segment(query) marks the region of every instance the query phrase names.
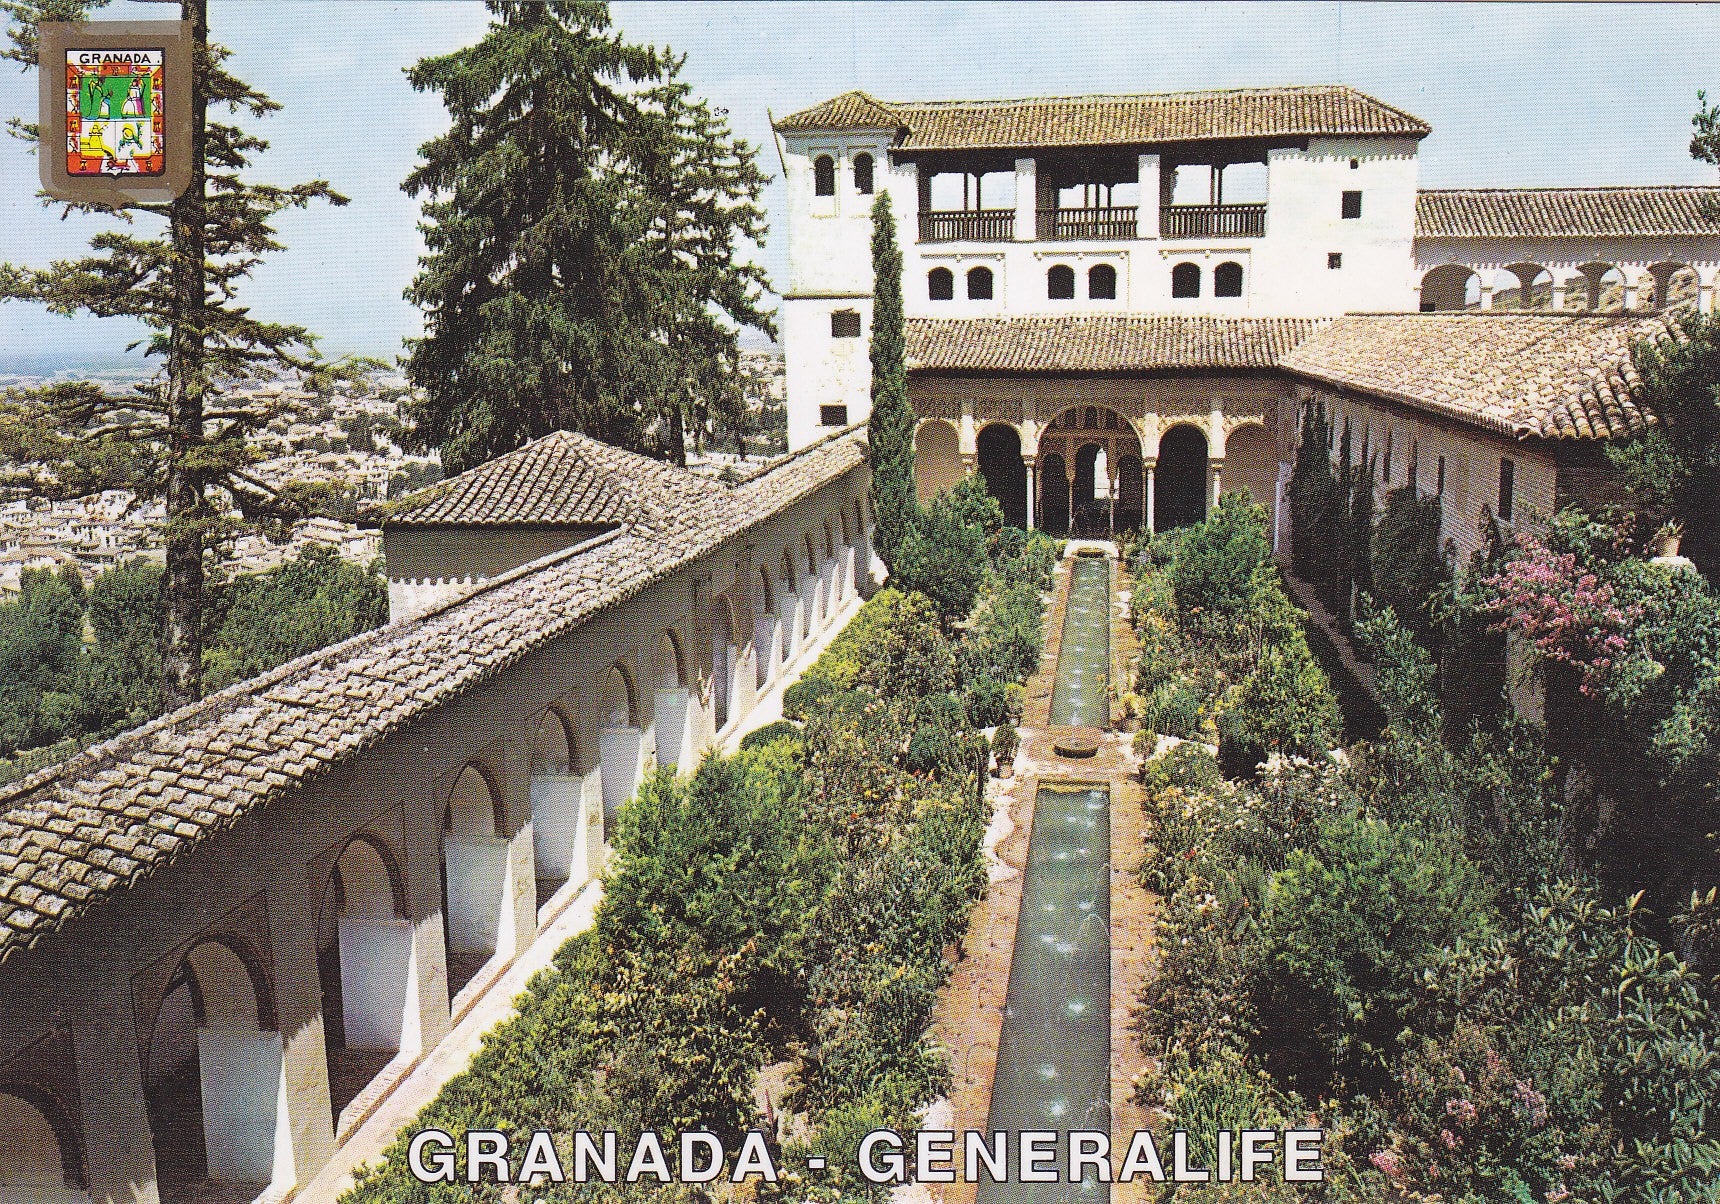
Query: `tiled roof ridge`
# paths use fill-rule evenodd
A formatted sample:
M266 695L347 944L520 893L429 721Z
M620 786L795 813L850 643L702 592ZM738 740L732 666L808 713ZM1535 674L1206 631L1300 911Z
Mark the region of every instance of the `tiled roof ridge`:
M430 614L362 633L163 716L0 790L0 963L95 905L101 898L166 866L209 832L223 830L288 788L304 784L353 753L372 746L421 713L473 688L536 649L761 523L864 460L862 440L828 440L783 459L750 488L717 492L730 505L695 508L660 533L624 527L492 579ZM391 674L393 664L423 660L410 685ZM542 616L529 613L553 595L555 605ZM433 657L451 647L461 650L458 659ZM790 465L804 469L803 478L782 473Z
M1088 103L1097 104L1136 101L1145 102L1170 102L1224 97L1297 93L1347 93L1364 97L1389 108L1395 108L1350 85L1326 83L1247 86L1228 88L1188 89L1160 92L1081 93L1077 94L967 99L938 99L918 101L879 101L885 107L898 110L945 108L967 108L1032 104L1073 104Z
M750 484L781 468L792 466L796 460L828 444L833 443L858 432L869 425L867 421L863 420L838 429L799 449L771 459L737 480L724 483L734 490Z
M1418 188L1418 195L1449 194L1459 193L1470 194L1586 193L1649 191L1688 191L1720 193L1720 184L1664 183L1660 184L1560 185L1546 186L1462 186L1435 188Z

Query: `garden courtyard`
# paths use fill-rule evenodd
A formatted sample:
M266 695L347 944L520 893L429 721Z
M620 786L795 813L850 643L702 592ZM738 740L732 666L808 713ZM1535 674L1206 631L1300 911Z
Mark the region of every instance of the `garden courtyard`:
M857 1172L857 1147L869 1130L1020 1128L1023 1107L1044 1110L1048 1129L1109 1129L1119 1153L1137 1130L1189 1131L1189 1165L1213 1166L1217 1133L1253 1128L1321 1128L1323 1183L1174 1187L1175 1195L1221 1200L1710 1200L1720 1160L1707 1110L1720 1093L1710 900L1689 895L1700 859L1666 856L1666 808L1706 797L1705 640L1720 610L1703 578L1597 520L1572 513L1429 584L1414 579L1426 526L1389 508L1371 528L1371 594L1333 598L1330 577L1272 559L1264 511L1231 494L1204 521L1156 536L1082 547L1010 529L975 477L929 508L951 536L928 567L907 560L783 697L783 716L685 778L658 773L622 811L600 904L478 1052L407 1128L591 1131L710 1130L733 1148L747 1129L763 1132L788 1172L781 1184L534 1187L532 1198L868 1200L1028 1200L1028 1184L869 1184ZM1611 727L1604 748L1517 716L1509 667L1527 641L1541 713ZM403 1173L404 1136L345 1198L353 1204L443 1198ZM1061 1043L1010 1033L1012 1018L1080 1013L1104 991L1108 1022L1074 1024ZM1170 1186L1145 1179L1090 1187L1117 1200L1159 1200ZM1659 773L1657 807L1640 808L1619 785L1627 774ZM1580 594L1599 633L1546 619ZM1084 867L1063 885L1035 884L1049 857ZM1311 626L1286 583L1318 598L1327 623ZM1054 925L1065 906L1108 917Z

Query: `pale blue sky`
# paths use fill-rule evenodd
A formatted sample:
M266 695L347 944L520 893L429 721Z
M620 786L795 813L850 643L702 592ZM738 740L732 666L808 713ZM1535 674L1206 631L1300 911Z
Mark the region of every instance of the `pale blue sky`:
M1699 87L1720 95L1720 5L1281 3L1221 4L975 3L616 3L615 21L632 39L670 45L687 56L693 85L728 110L739 133L761 146L765 170L780 174L767 119L856 86L887 99L1014 96L1326 82L1348 83L1417 114L1435 127L1420 153L1423 186L1575 185L1712 181L1715 172L1688 159L1689 119ZM213 36L235 49L236 70L286 106L258 128L274 145L260 165L263 178L284 182L324 175L354 203L285 217L279 225L288 247L260 271L245 296L260 316L303 323L322 335L324 351L394 356L417 327L417 313L401 298L419 252L416 204L397 189L421 143L444 125L439 103L407 88L400 71L416 59L475 41L487 17L477 0L212 0ZM98 223L82 217L64 221L35 201L36 163L20 143L0 139L0 260L34 264L77 252ZM23 370L74 343L95 363L118 359L131 334L120 321L66 320L11 302L0 307L0 373ZM0 67L0 117L34 113L36 79ZM766 198L777 232L759 256L774 275L783 263L782 193L774 183ZM118 0L105 11L113 17L161 17L165 5Z

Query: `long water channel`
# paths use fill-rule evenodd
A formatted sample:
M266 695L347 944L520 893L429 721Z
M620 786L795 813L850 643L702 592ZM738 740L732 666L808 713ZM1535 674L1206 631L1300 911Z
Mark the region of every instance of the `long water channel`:
M1106 786L1042 783L1037 794L990 1106L988 1131L1010 1133L1008 1183L980 1182L978 1204L1033 1204L1072 1201L1109 1201L1108 1187L1090 1170L1080 1184L1064 1182L1071 1130L1110 1131L1109 790ZM1107 726L1108 720L1110 559L1076 556L1073 564L1050 712L1053 725ZM1030 1130L1057 1133L1057 1182L1022 1182L1015 1157L1017 1133Z

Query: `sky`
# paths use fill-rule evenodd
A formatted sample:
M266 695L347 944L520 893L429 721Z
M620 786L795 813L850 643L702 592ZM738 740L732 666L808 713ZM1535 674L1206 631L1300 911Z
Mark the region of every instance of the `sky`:
M685 78L728 113L737 133L758 147L764 170L781 177L768 120L856 87L887 100L1005 97L1322 83L1348 84L1416 114L1434 126L1419 155L1422 187L1713 183L1715 170L1688 159L1690 120L1700 88L1720 97L1720 4L1402 4L1256 0L1246 3L820 3L614 3L612 18L631 40L669 46L687 57ZM326 177L352 204L283 215L277 226L288 249L271 257L241 294L259 317L302 324L320 335L323 352L395 358L420 324L404 295L419 256L418 203L398 189L421 144L447 126L438 96L413 93L401 72L417 60L477 41L488 19L479 0L211 0L211 35L234 50L233 69L285 107L251 128L272 143L256 175L277 184ZM14 301L0 305L0 375L62 364L105 366L122 361L137 331L122 319L61 318ZM25 144L0 137L0 261L34 266L79 253L102 219L61 216L37 200L37 162ZM37 79L0 63L0 117L34 117ZM775 232L756 254L773 278L786 263L784 192L775 178L764 196ZM173 10L144 0L114 0L102 17L158 20Z

